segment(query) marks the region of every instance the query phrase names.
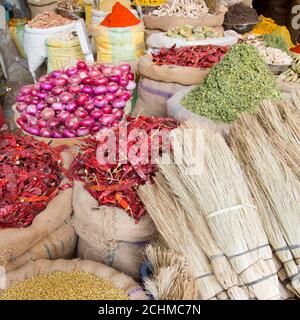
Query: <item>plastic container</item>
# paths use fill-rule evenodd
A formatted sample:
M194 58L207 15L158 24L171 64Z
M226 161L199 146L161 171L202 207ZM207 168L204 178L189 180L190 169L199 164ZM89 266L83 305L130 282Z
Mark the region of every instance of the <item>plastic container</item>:
M10 34L16 46L18 51L20 54L24 59L26 58L26 54L24 48L24 29L29 19L27 18L14 18L16 19L11 19L8 21L9 31L10 29Z

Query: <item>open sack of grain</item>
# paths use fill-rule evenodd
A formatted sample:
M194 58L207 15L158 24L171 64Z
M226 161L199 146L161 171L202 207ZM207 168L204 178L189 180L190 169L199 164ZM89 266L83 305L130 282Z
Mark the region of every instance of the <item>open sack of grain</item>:
M19 269L7 273L0 276L0 282L2 285L0 289L0 299L7 300L147 300L147 297L142 288L131 278L111 268L96 262L85 260L65 260L61 259L53 261L41 259L35 262L31 262Z
M0 200L1 214L0 237L0 264L7 270L15 269L30 261L42 258L54 259L61 258L71 258L76 242L75 231L71 219L72 211L72 190L69 180L63 175L60 163L61 159L60 155L46 144L34 140L30 137L20 137L8 134L1 137L0 149L4 158L1 163L0 175L4 182L0 188L2 195ZM18 182L18 188L14 185ZM9 183L4 183L8 179Z

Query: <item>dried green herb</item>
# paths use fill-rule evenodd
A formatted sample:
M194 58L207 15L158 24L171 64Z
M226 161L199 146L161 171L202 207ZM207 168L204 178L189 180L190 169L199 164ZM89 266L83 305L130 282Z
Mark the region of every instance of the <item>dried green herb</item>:
M285 52L289 52L288 47L288 45L284 38L282 36L273 34L265 34L263 35L262 35L265 45L268 47L276 48L281 50Z
M281 93L277 87L275 78L269 70L267 65L263 60L255 47L247 44L238 44L232 48L222 60L212 68L204 83L190 92L182 101L183 106L194 112L217 122L231 122L237 119L240 113L245 111L252 112L256 111L263 99L277 100L281 98Z

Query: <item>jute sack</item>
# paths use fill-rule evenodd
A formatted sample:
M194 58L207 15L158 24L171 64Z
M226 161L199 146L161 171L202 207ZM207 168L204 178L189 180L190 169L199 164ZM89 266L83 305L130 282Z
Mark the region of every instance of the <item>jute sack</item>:
M62 258L69 259L71 258L75 250L77 237L75 231L72 220L68 219L46 238L41 240L38 244L31 248L22 255L12 260L6 265L4 266L7 273L8 272L17 269L32 261L35 261L40 259L44 259L54 260Z
M172 28L179 26L186 25L190 25L195 27L199 26L214 27L222 26L227 9L223 5L217 14L206 14L200 17L196 18L183 17L177 16L162 16L144 15L143 20L146 28L152 30L154 29L163 31L167 31Z
M92 261L75 259L73 260L65 260L61 259L52 261L50 260L43 259L29 263L17 270L9 272L0 276L0 284L3 284L0 288L0 294L2 289L9 288L15 283L41 275L48 274L55 272L70 272L74 270L79 270L105 279L115 284L118 288L122 289L127 293L130 300L148 300L146 295L142 288L131 278L105 265Z
M187 93L194 88L194 86L187 89L184 89L178 92L171 98L167 102L167 110L168 116L174 118L180 122L191 121L195 122L200 125L204 128L208 128L213 131L220 133L224 138L227 138L230 132L230 124L224 123L217 123L205 117L200 116L188 110L182 106L181 101Z
M56 197L49 202L45 210L36 216L31 225L25 228L5 229L0 231L0 265L5 265L22 255L51 234L66 220L71 217L72 211L72 188L67 188L69 189L59 191ZM68 183L68 179L63 179L61 185Z
M73 201L75 230L79 237L80 248L79 253L81 258L91 257L139 280L139 272L142 260L142 246L153 237L155 233L155 227L149 215L145 215L137 224L124 210L118 208L98 205L98 201L91 196L84 188L84 186L81 182L75 181L74 186L74 194ZM96 256L95 251L98 251Z

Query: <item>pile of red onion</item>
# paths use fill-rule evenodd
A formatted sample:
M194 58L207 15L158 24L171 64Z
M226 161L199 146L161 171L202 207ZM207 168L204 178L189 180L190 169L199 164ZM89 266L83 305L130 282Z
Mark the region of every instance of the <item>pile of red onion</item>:
M25 131L35 136L39 136L49 138L71 138L85 136L96 133L103 128L109 128L118 126L119 121L123 118L126 102L130 100L132 96L132 92L135 88L134 75L129 64L125 64L115 67L94 64L89 66L83 61L79 61L75 67L54 71L46 76L42 76L37 84L23 87L16 99L17 103L16 108L21 115L17 120L17 124Z

